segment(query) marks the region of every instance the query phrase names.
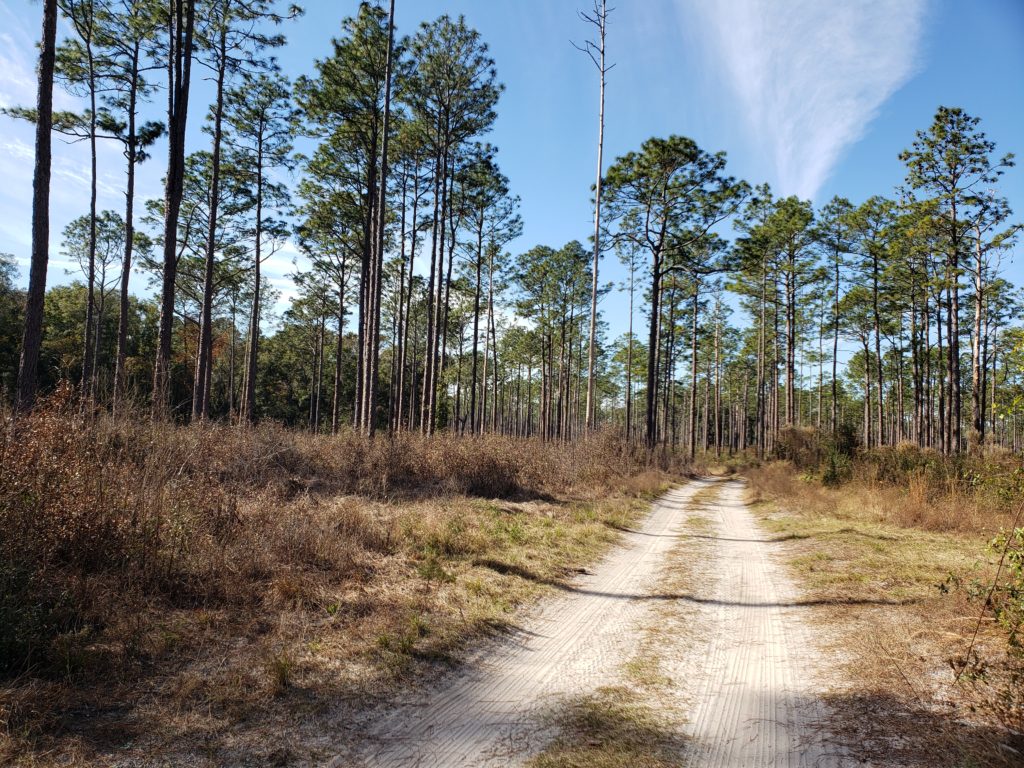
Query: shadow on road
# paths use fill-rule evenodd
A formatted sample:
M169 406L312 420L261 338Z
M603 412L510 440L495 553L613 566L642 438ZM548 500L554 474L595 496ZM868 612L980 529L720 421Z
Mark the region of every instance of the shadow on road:
M846 605L850 606L863 605L877 605L900 606L915 604L921 601L915 599L896 600L880 599L817 599L782 601L756 602L734 601L706 598L682 592L652 592L648 593L624 592L613 592L592 590L564 581L543 577L521 566L491 559L476 559L474 565L486 568L505 575L513 575L569 593L624 600L657 601L683 601L697 604L762 608L785 607L808 607Z

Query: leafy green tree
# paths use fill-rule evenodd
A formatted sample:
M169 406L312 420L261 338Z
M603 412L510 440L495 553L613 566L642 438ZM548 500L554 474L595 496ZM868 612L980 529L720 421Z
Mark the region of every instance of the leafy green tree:
M311 261L313 271L325 285L331 286L333 312L336 330L335 339L332 414L332 432L336 433L340 427L343 404L343 371L345 331L350 290L356 279L361 250L361 239L357 231L345 226L345 222L358 221L358 212L353 216L354 207L343 207L352 200L346 192L337 192L308 178L300 182L299 193L307 201L297 209L302 218L296 229L298 244ZM352 403L353 415L356 406Z
M463 144L489 131L496 117L495 106L502 90L497 78L494 62L478 33L467 26L464 18L453 19L446 15L430 23L423 24L408 46L412 65L405 100L435 162L433 173L433 215L431 229L431 263L428 284L428 311L427 342L420 422L421 429L429 434L434 430L438 387L442 364L441 345L444 297L446 293L444 263L445 245L450 239L454 242L455 232L450 231L450 191L456 159Z
M88 286L76 280L70 284L54 286L47 292L45 325L46 329L41 357L41 379L46 387L55 386L58 382L79 380L84 366L84 351L81 344L87 319Z
M814 240L814 214L810 203L793 197L789 197L777 201L774 208L765 223L765 234L777 256L777 261L782 282L785 319L785 426L795 426L797 417L795 382L796 378L796 353L798 344L799 308L801 304L801 294L810 283L814 260L811 250Z
M178 407L182 405L180 398L194 399L192 390L199 347L203 307L208 287L206 270L211 230L214 238L213 248L217 254L212 281L213 300L210 307L222 312L220 301L245 274L244 265L250 239L247 222L254 201L244 175L237 174L233 166L223 165L217 219L211 218L211 194L212 154L200 151L187 156L183 181L178 230L176 234L174 310L181 323L177 328L177 345L172 345L174 368L168 381L173 388L167 399ZM164 217L163 201L148 201L148 222L156 222ZM163 276L162 265L149 257L140 260L146 271ZM212 380L212 365L206 369L206 377ZM191 381L183 381L189 372Z
M24 292L16 288L17 273L16 263L13 255L6 253L0 253L0 395L6 400L13 394L17 379L19 342L23 321L23 313L25 297Z
M358 357L355 420L358 427L365 411L363 386L366 382L367 323L371 321L372 268L374 263L376 209L380 202L381 151L383 143L385 106L390 78L391 32L387 14L378 6L362 3L356 16L342 20L342 36L333 40L333 55L315 63L317 77L300 77L296 83L296 100L305 117L305 129L321 142L306 163L306 169L317 185L305 187L307 192L313 192L317 187L330 187L347 200L339 212L346 217L332 228L357 233L359 245ZM300 187L300 196L307 196Z
M276 12L274 0L207 0L208 6L199 28L200 47L204 54L198 59L214 73L215 93L206 129L212 136L207 249L205 256L204 285L200 317L200 332L193 392L192 419L207 418L212 362L212 320L217 236L215 232L221 195L221 171L226 88L230 78L248 73L274 70L277 64L262 58L266 50L282 46L285 41L283 35L268 35L263 30L266 25L277 25L302 13L297 6L292 6L287 17Z
M839 389L838 380L840 321L839 305L841 298L847 256L852 249L849 219L854 207L847 199L837 196L829 201L818 214L816 235L824 255L827 260L832 283L832 338L830 404L831 408L830 427L834 433L838 427L838 397Z
M57 48L55 70L59 80L71 94L87 98L88 106L84 112L63 111L52 115L52 128L76 141L88 140L90 150L90 222L86 276L90 299L87 313L92 319L97 297L95 292L97 232L97 142L99 138L117 140L123 144L128 162L126 190L125 218L128 234L124 241L118 334L119 346L118 361L122 361L126 342L128 289L133 247L135 243L133 213L136 165L147 158L146 150L163 132L162 124L150 121L137 126L139 100L147 98L152 89L142 75L155 66L146 56L161 26L160 7L156 0L60 0L59 4L73 33ZM86 354L82 375L82 390L95 396L92 355ZM89 338L98 324L89 321L86 325L83 347L91 349L96 346ZM16 108L9 113L35 121L37 110ZM115 409L121 377L115 372Z
M860 344L859 361L856 355L848 367L848 372L854 379L859 369L863 388L863 426L864 444L869 448L875 445L876 439L873 435L871 394L873 369L880 368L879 359L872 357L871 344L875 326L874 299L871 289L866 286L857 284L853 286L844 296L840 303L840 310L844 320L844 330L849 337L854 339Z
M964 271L970 276L973 290L973 317L971 325L971 362L972 418L970 444L977 447L984 443L986 434L986 403L988 368L986 359L990 333L990 321L995 313L988 305L998 303L998 261L1015 243L1021 224L1002 229L1012 214L1008 202L991 191L979 196L971 239L973 243L973 258L967 260Z
M541 343L540 434L547 439L569 439L577 431L576 414L573 408L573 375L578 381L582 367L583 322L586 318L589 257L579 241L572 241L559 250L544 246L535 247L517 259L516 281L519 291L518 307L524 315L533 318ZM496 426L492 416L492 430ZM495 398L498 389L495 380Z
M79 217L68 224L63 230L63 248L65 256L79 265L79 270L88 281L89 290L92 295L88 302L92 311L87 312L86 323L93 323L95 328L85 334L93 343L83 354L90 360L88 368L94 372L91 396L97 396L95 384L100 370L100 354L107 303L113 298L114 289L120 278L117 267L123 255L126 232L124 220L115 211L105 210L95 217L88 215Z
M147 79L146 74L157 66L146 54L151 42L156 36L160 18L157 0L120 0L102 5L97 18L97 44L104 60L107 88L102 95L104 107L99 116L99 129L122 144L126 163L125 206L124 213L125 233L118 307L117 345L113 389L113 407L116 412L125 387L130 303L129 283L133 264L136 235L134 209L136 166L149 158L149 149L164 132L164 125L156 120L139 123L139 103L148 99L155 90L154 84Z
M889 361L892 377L889 414L891 427L890 442L895 443L909 437L922 446L931 444L926 434L932 429L932 420L925 398L930 360L926 336L929 326L929 285L936 243L930 226L931 216L926 205L904 201L894 209L888 226L882 251L884 283L880 292L879 303L884 319L879 326L891 344L885 359ZM913 402L908 426L905 414L904 399L908 391ZM909 343L910 359L909 381L906 374L905 343Z
M896 213L894 202L875 195L857 208L849 217L854 243L856 274L859 284L868 284L871 295L871 308L874 342L874 355L876 360L882 361L881 341L883 334L883 291L888 280L885 274ZM884 370L879 364L876 368L876 423L874 433L877 443L884 446L887 442L884 402Z
M375 434L378 418L379 368L381 333L382 287L387 216L389 141L391 134L395 28L394 19L395 1L391 0L388 15L388 37L385 67L384 104L383 108L380 171L380 178L373 222L374 236L371 253L370 266L367 276L369 284L363 295L368 307L365 317L364 342L361 352L363 379L360 388L362 393L361 410L359 420L365 434L371 437Z
M391 383L392 391L390 397L392 430L399 430L413 426L411 417L412 403L417 401L413 377L409 373L410 333L414 331L412 322L416 255L422 239L420 234L430 222L419 214L428 197L429 177L426 168L429 161L424 138L413 122L405 120L400 123L394 144L395 168L399 181L396 203L398 210L398 243L400 264L398 284L395 349L392 356L396 374Z
M637 244L629 241L623 241L617 244L616 249L619 260L628 270L628 280L620 287L629 293L628 325L626 337L625 358L622 362L624 373L624 431L627 442L632 442L634 429L634 419L633 398L634 380L643 377L637 374L637 359L634 355L638 345L634 332L634 324L637 272L642 264L642 250Z
M519 199L510 194L508 180L499 170L494 158L493 149L488 146L480 148L467 169L464 185L464 204L467 208L472 237L464 246L466 273L472 287L472 319L469 422L471 432L479 432L482 425L478 419L478 368L481 306L485 301L488 308L488 322L491 317L490 307L493 302L493 290L484 298L484 274L496 249L500 251L509 242L522 234L522 221L517 212ZM493 284L493 279L488 279L488 288Z
M84 114L62 113L54 119L58 131L88 139L90 154L90 208L88 220L88 241L85 273L88 299L83 344L83 362L81 378L81 392L90 397L95 396L94 365L94 341L96 301L96 255L98 233L97 194L98 179L97 156L98 125L99 121L98 106L99 92L106 89L105 76L105 64L97 48L97 16L101 11L98 0L59 0L60 8L75 34L62 41L56 52L56 72L58 78L72 94L86 97L89 106Z
M227 141L232 151L231 160L234 175L238 183L252 190L253 220L251 236L253 245L252 270L252 291L242 399L242 416L251 423L256 417L256 380L259 363L260 320L264 311L261 301L261 266L263 261L275 252L287 233L284 223L269 216L267 212L282 211L289 201L287 187L272 176L275 171L292 169L295 165L292 142L295 113L291 103L289 83L284 76L246 73L240 85L226 91L224 113L229 129Z
M756 331L754 428L751 442L755 445L758 456L763 457L770 448L778 429L777 409L778 383L778 355L773 351L770 387L768 379L768 348L771 343L777 353L777 321L769 325L769 306L776 320L778 315L778 255L771 238L767 237L767 223L775 208L775 200L768 184L756 186L753 195L733 222L735 229L742 233L733 246L736 271L730 288L741 297L741 303L752 317Z

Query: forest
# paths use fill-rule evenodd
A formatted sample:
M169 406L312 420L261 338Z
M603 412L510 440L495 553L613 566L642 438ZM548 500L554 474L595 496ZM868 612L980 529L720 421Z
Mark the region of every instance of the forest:
M939 600L933 584L944 579L942 621L982 605L988 642L948 663L977 689L965 706L1014 731L1023 722L1020 494L1024 492L1024 292L1006 278L1022 229L1000 185L1014 167L1013 136L988 137L983 117L943 103L905 141L902 184L858 201L836 196L821 205L733 175L725 149L678 135L654 136L617 158L604 154L606 39L620 14L597 0L572 32L594 69L596 179L588 187L594 224L570 241L523 246L521 203L490 137L505 90L488 44L463 16L441 15L405 31L394 24L395 2L360 2L304 76L287 78L275 57L304 18L303 8L270 0L41 0L37 104L5 108L0 120L32 123L35 133L30 268L21 275L15 255L0 252L0 391L4 434L1 458L0 670L14 681L0 690L1 757L52 754L103 763L123 722L112 703L102 735L79 737L75 719L84 691L108 703L156 678L160 712L134 716L133 739L182 709L208 712L200 725L174 725L167 754L183 759L193 726L205 733L216 764L245 764L237 750L274 762L258 689L285 698L332 676L324 691L378 691L429 658L454 657L542 589L579 572L639 520L640 508L682 477L745 473L757 503L805 510L779 533L806 540L809 510L884 509L869 523L957 538L924 570L876 581L903 586L856 600ZM55 140L78 144L88 161L91 197L60 232L50 232L51 157ZM258 661L230 652L244 694L210 689L202 667L167 671L209 644L215 615L239 636L259 638ZM118 147L124 208L101 210L98 202L106 144ZM314 642L376 670L359 682L311 661ZM1003 557L971 587L959 557L989 545ZM298 251L286 303L264 267L289 248ZM142 163L161 168L163 198L138 199L135 176ZM942 731L977 748L1000 766L999 735ZM626 319L601 312L613 292L629 307ZM294 743L278 764L319 758ZM102 670L127 668L119 690L113 694ZM75 97L77 112L54 109L55 91ZM75 266L67 281L54 277L56 255ZM132 627L112 598L138 613ZM940 659L934 645L910 657ZM402 595L402 578L423 586Z
M86 99L83 113L57 113L39 125L90 143L94 166L98 141L118 141L125 149L125 209L85 212L60 233L63 253L82 267L78 278L39 297L40 279L31 282L30 316L9 255L3 270L3 390L22 404L68 380L103 408L129 401L178 420L277 421L316 432L406 430L536 435L565 441L601 425L652 446L771 453L783 428L849 429L866 447L915 442L951 454L985 442L1021 448L1022 361L1021 292L1001 276L1019 232L997 180L1014 161L982 132L981 119L946 106L906 144L906 184L855 204L838 197L820 207L729 176L726 154L679 136L655 138L609 164L602 178L597 236L511 253L506 246L522 232L517 198L500 169L498 149L485 142L503 90L486 44L462 19L438 17L406 38L396 36L385 9L365 3L343 26L330 57L314 62L314 73L291 84L276 71L272 54L299 10L215 2L200 17L162 18L160 5L74 2L62 8L76 33L54 50L55 82ZM215 100L194 128L210 136L209 148L189 154L169 140L165 198L134 207L133 173L168 129L182 133L192 60L215 76ZM293 275L297 292L278 323L270 315L276 295L259 268L290 237L313 267ZM627 333L611 339L596 307L610 290L626 291L633 311ZM624 285L602 284L594 260L619 259L630 276ZM155 104L157 90L185 94L163 120ZM292 147L297 136L313 138L314 151L302 157ZM35 120L37 111L25 108L10 113Z

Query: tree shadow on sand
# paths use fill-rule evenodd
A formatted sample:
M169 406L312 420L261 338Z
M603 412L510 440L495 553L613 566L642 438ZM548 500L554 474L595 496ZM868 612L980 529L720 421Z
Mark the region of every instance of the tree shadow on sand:
M1024 765L1024 735L1016 734L995 724L972 720L964 710L951 705L927 707L883 691L871 692L848 692L826 695L824 702L832 712L828 725L839 748L863 764L878 762L910 768L963 768L967 766L1002 768Z

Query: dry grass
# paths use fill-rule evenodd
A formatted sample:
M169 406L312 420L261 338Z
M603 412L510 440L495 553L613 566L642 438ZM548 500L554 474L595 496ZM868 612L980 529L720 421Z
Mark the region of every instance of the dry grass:
M317 758L306 728L329 711L378 695L459 655L473 639L500 631L516 608L596 557L665 484L668 476L641 456L600 438L585 446L549 445L533 441L404 437L367 442L353 435L317 437L266 426L253 430L213 426L179 427L80 416L71 401L59 398L31 418L5 425L0 453L0 669L0 762L31 765L104 763L114 751L128 758L214 765L248 760L276 765Z
M666 600L654 602L649 608L653 617L645 627L634 656L625 665L626 678L648 697L657 697L663 710L682 716L677 697L683 684L679 674L687 675L690 671L681 668L681 661L688 661L687 646L696 639L701 629L696 622L699 610L696 604L687 601ZM704 513L717 499L720 493L719 485L712 485L693 494L689 499L684 533L669 552L656 585L656 593L668 595L696 594L701 591L700 582L708 576L702 568L704 554L709 545L705 535L714 529L714 522Z
M919 452L914 448L911 453L936 462L929 475L919 469L911 469L904 476L891 469L880 470L874 459L855 466L848 480L835 487L824 485L815 473L797 471L787 462L774 462L746 468L743 473L751 480L755 492L767 497L782 498L793 511L827 515L839 518L851 517L911 529L991 537L1010 524L1014 510L1013 502L1024 497L1024 485L1018 493L1017 482L1024 482L1024 471L1019 463L1001 468L994 467L984 476L980 467L970 471L968 479L957 479L958 471L930 452Z
M839 488L829 488L779 462L748 469L752 494L766 526L780 536L787 557L810 599L824 603L811 614L834 633L833 649L843 668L840 678L851 682L838 688L831 702L839 714L836 729L864 758L916 766L1008 766L1020 759L1022 715L1019 705L1007 706L1006 694L1016 685L1012 677L1016 664L1008 653L1005 631L984 618L983 605L969 600L967 592L956 584L989 582L998 556L986 546L992 534L1009 521L1003 505L984 506L985 491L975 496L954 485L944 495L922 480L904 486L879 480L870 467L855 468L852 478ZM983 621L974 653L985 660L978 673L955 680L981 613Z
M559 728L559 736L555 742L528 763L531 768L620 768L625 765L634 768L676 768L684 765L685 741L679 734L674 724L642 701L641 697L630 688L616 686L598 689L594 694L563 701L549 715L552 724Z

